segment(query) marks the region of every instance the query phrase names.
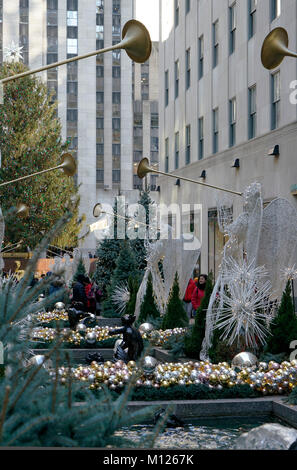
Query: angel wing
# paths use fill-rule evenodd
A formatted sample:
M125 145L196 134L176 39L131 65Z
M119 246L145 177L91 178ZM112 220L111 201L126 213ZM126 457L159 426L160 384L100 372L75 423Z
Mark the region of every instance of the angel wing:
M272 284L272 292L271 299L276 298L280 299L284 288L285 279L282 283L281 274L282 270L297 263L297 212L290 202L283 198L277 198L270 203L263 211L263 217L261 233L259 243L259 248L257 262L258 265L264 265L269 273L269 277Z
M262 199L260 196L257 200L254 208L248 219L248 225L245 243L244 246L247 255L247 259L248 263L255 262L257 258L258 254L259 245L263 215L263 206Z

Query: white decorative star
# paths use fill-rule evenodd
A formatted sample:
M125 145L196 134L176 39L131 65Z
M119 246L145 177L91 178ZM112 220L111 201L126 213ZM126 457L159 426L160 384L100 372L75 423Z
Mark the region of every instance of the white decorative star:
M23 58L22 54L23 46L19 46L13 41L12 41L9 47L4 47L4 61L9 62L16 62Z

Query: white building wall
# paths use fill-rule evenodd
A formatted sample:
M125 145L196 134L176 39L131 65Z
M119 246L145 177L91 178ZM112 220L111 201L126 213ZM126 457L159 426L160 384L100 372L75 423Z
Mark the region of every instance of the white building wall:
M191 11L185 16L185 0L180 0L180 12L179 25L174 27L174 0L162 0L160 8L160 19L161 39L159 51L160 71L160 169L165 170L165 139L169 137L169 172L174 171L174 133L180 131L179 169L173 173L199 180L202 170L206 170L206 182L241 192L250 183L257 180L262 183L264 198L267 201L279 196L287 198L297 209L297 200L290 192L291 185L297 184L297 163L296 156L297 134L297 107L289 103L290 82L297 79L297 64L295 59L286 58L280 66L281 82L280 119L278 129L271 131L271 109L270 72L263 68L260 58L262 43L268 32L277 26L286 27L290 40L289 48L297 51L297 3L293 0L282 0L282 11L280 17L270 23L270 0L258 1L256 16L256 34L248 41L248 1L237 0L236 52L229 56L229 8L235 0L191 0ZM217 207L217 200L226 197L226 193L181 181L181 187L176 187L174 179L161 177L161 202L197 203L203 204L201 271L208 272L208 209ZM257 125L256 138L248 140L248 87L257 85ZM229 100L235 96L237 101L236 145L229 149ZM212 65L212 23L219 19L219 62L215 69ZM213 155L213 134L212 109L219 107L219 152ZM198 118L204 116L204 158L198 162ZM198 38L204 34L204 76L198 81ZM191 123L191 163L185 167L185 127ZM187 91L185 85L185 52L191 46L191 87ZM178 58L180 63L179 99L174 99L174 63ZM169 106L164 106L165 70L169 70ZM232 195L234 218L242 209L242 198ZM270 157L266 154L276 144L280 145L280 158ZM231 168L236 158L240 158L240 169Z

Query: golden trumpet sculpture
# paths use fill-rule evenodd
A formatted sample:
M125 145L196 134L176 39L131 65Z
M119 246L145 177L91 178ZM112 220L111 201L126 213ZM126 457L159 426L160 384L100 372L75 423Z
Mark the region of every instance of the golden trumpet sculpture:
M93 215L95 218L99 218L102 214L112 215L111 216L123 219L128 221L132 221L133 219L133 217L127 217L112 213L104 211L103 211L101 203L98 203L94 206L93 211ZM149 225L145 223L138 221L135 220L135 226L138 225L142 225L146 227L149 227Z
M283 27L279 27L272 30L266 37L263 43L262 47L261 56L261 60L263 65L266 69L271 70L279 66L285 57L288 56L297 58L297 53L293 52L288 49L289 42L288 33Z
M235 191L209 184L205 183L195 180L180 176L175 174L167 173L157 170L152 167L150 167L148 158L143 158L139 163L138 165L137 172L138 177L142 179L143 178L149 173L155 173L174 178L201 185L219 190L237 195L241 196L244 194L243 193Z
M88 53L57 62L35 69L1 79L0 84L5 84L11 81L54 68L58 67L65 64L87 58L107 52L119 49L124 49L130 58L137 63L142 63L147 61L151 53L151 41L149 33L145 26L140 22L136 20L129 20L124 26L122 32L122 40L121 42L110 47Z
M70 153L67 153L62 155L62 163L59 165L52 168L46 169L32 174L17 178L13 180L7 181L0 184L0 187L6 186L16 182L31 178L45 173L59 169L62 169L67 176L73 176L76 172L77 167L76 162L74 158Z
M28 217L29 213L29 208L26 204L22 203L20 203L19 205L18 203L16 210L17 208L15 215L20 216L18 217L24 218Z

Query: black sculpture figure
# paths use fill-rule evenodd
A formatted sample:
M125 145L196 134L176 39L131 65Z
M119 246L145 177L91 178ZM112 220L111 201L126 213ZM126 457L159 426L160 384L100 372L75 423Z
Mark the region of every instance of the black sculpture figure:
M132 326L136 318L134 315L125 315L121 317L122 327L109 331L109 335L116 335L123 334L123 340L117 349L114 355L114 360L122 360L126 363L133 360L133 361L137 360L140 356L143 350L143 341L141 335L137 329ZM126 352L126 348L128 351Z
M169 415L167 420L166 425L167 428L171 428L184 427L184 422L174 414L170 414L172 415ZM156 425L158 421L164 417L166 411L164 410L166 409L161 409L156 412L154 416L154 424Z
M89 365L93 362L102 363L100 364L104 363L104 359L100 352L91 352L89 353L88 353L85 359L87 364Z
M75 330L78 323L82 322L87 326L92 326L92 324L94 324L96 319L94 315L72 307L68 309L68 316L69 324L71 329Z

